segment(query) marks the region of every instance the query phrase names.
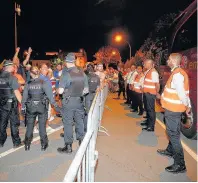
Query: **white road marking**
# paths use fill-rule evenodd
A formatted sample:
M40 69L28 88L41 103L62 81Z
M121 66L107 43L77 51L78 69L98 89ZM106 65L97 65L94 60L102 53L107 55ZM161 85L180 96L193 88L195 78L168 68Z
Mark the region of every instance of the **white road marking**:
M197 160L197 155L192 149L191 150L187 144L186 146L186 142L185 144L181 139L181 143L183 147L196 162ZM158 119L155 120L160 124L161 127L162 125L162 128L166 129L166 128L165 124Z
M6 151L0 154L0 158L2 158L14 152L15 152L24 147L24 146L25 145L21 146L18 148L13 148ZM58 131L63 128L62 124L61 126L55 129L51 130L46 134L49 135L57 131ZM34 142L40 140L40 136L37 137L32 140L32 142Z

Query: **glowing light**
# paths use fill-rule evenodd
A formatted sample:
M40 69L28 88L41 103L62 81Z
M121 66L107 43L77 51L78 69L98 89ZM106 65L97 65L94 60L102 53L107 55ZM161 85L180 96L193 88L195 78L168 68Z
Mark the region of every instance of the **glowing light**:
M123 38L121 35L116 35L115 38L116 43L117 42L121 42Z

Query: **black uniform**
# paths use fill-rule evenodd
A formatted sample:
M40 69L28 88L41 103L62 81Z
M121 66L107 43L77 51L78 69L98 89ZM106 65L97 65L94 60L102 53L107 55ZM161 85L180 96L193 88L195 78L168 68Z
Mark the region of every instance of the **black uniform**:
M121 71L119 71L118 76L118 81L119 89L118 94L118 98L120 98L120 95L122 91L123 93L124 100L126 98L125 95L125 85L123 75Z
M87 73L88 82L89 88L89 92L85 97L85 106L86 112L84 122L85 133L87 130L87 123L88 113L92 104L94 98L96 93L97 88L99 88L100 84L100 80L99 76L92 72L93 73Z
M26 114L27 128L25 138L26 150L29 150L31 142L33 135L33 130L35 121L37 116L38 116L39 128L39 132L42 150L46 149L48 145L48 140L46 132L46 123L48 115L48 110L49 102L54 105L57 106L54 100L51 86L46 82L40 79L41 78L35 78L37 79L32 79L25 85L22 102L22 109L26 108Z
M0 148L5 143L7 136L6 130L8 122L9 119L10 121L10 125L12 141L13 141L14 147L16 147L21 144L21 140L19 136L19 132L18 127L20 123L18 109L18 103L16 97L14 93L14 90L17 90L19 87L19 83L18 85L17 79L8 72L4 71L0 71Z
M73 125L73 120L74 118L76 129L76 137L79 142L81 142L84 137L84 117L85 115L83 102L82 98L84 89L88 89L88 83L87 78L83 71L77 68L77 67L73 67L68 69L64 69L64 70L60 79L59 88L64 88L63 98L62 102L63 114L62 113L64 128L64 139L66 147L65 149L63 148L58 148L58 152L68 152L68 144L70 148L70 152L72 151L71 146L73 142L73 130L72 123Z

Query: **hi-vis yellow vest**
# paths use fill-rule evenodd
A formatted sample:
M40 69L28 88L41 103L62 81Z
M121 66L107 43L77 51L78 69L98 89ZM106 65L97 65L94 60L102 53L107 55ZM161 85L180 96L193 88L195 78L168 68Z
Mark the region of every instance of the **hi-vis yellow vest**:
M161 101L162 107L173 112L184 112L186 109L186 107L179 98L177 91L175 89L171 88L171 83L174 75L178 73L182 74L184 77L184 88L187 96L188 95L189 97L189 81L187 73L182 69L180 68L176 68L172 73L167 82L161 97Z

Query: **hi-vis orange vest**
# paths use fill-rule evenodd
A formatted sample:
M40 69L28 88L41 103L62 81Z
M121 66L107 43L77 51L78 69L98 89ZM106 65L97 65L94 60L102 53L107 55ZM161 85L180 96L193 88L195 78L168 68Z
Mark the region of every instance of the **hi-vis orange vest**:
M145 93L149 93L155 95L157 94L155 83L152 81L152 72L158 72L153 68L149 70L148 73L146 73L143 86L143 92Z
M143 73L139 74L138 74L135 79L134 84L134 91L138 93L142 93L142 91L141 86L136 86L136 84L140 82L141 78L145 76L144 75Z
M180 73L181 74L184 76L184 88L187 96L188 95L189 97L189 81L188 76L184 70L180 68L176 68L172 73L167 82L161 97L161 101L162 107L173 112L184 112L186 109L185 105L181 103L183 102L180 100L177 92L176 89L171 88L171 84L174 74Z

